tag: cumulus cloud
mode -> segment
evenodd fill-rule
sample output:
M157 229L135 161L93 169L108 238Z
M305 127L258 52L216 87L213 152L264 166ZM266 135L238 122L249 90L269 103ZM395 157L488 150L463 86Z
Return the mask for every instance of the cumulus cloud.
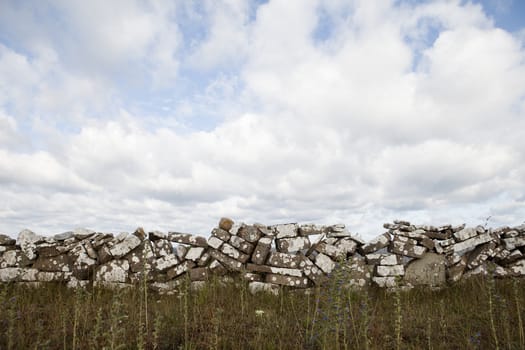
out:
M263 4L240 1L205 2L201 7L190 3L150 2L97 3L86 7L82 2L45 3L42 8L64 17L67 31L59 32L49 19L37 17L38 11L8 3L1 6L15 19L43 24L41 32L14 25L6 36L21 43L2 42L0 54L0 192L6 203L0 206L0 229L11 233L27 225L48 233L82 225L104 230L129 230L138 225L154 228L186 230L206 234L223 214L243 221L273 223L293 221L326 223L343 222L368 239L381 232L381 223L396 218L432 223L478 223L490 215L494 225L522 223L525 212L525 143L521 131L525 126L525 51L521 35L500 29L480 5L458 1L404 2L386 1L271 1ZM149 105L162 98L178 107L160 112L156 109L138 108L135 97ZM29 144L24 148L15 146L19 138ZM189 28L205 31L199 36ZM146 100L156 92L159 99Z

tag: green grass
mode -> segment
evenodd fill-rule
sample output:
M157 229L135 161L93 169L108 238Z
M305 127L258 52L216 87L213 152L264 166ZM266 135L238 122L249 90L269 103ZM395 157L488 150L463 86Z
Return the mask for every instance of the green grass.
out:
M100 289L70 290L64 286L50 284L37 288L30 288L13 285L0 285L0 349L305 349L496 349L525 349L523 324L525 297L525 280L498 280L494 283L482 278L471 279L439 291L416 289L406 292L394 293L372 288L361 291L351 291L340 287L345 282L335 277L328 286L315 290L309 295L284 289L279 296L249 294L241 281L226 286L213 280L201 291L191 291L184 285L179 294L169 296L146 292L142 286L127 290L113 291Z

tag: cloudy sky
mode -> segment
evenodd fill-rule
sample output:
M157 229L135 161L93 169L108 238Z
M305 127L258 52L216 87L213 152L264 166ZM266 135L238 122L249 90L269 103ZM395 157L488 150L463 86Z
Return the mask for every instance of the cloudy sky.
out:
M383 233L382 223L398 218L420 223L483 224L490 215L489 226L521 224L525 219L525 2L520 0L451 1L335 0L107 1L18 1L0 0L0 231L14 236L25 227L45 235L80 227L116 232L137 228L183 231L207 235L222 215L249 223L343 223L366 239Z

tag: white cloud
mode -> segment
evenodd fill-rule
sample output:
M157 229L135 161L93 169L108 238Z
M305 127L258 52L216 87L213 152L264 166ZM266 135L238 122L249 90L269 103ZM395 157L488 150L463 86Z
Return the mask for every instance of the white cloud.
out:
M495 27L481 6L459 1L433 1L414 5L389 1L308 1L304 2L272 1L258 7L255 18L245 1L207 2L201 10L185 2L175 8L164 2L95 4L86 9L84 3L70 2L52 6L69 15L66 25L71 33L58 35L52 26L41 35L19 31L24 48L40 47L32 54L4 45L0 47L0 126L0 150L1 196L7 200L0 208L0 230L9 231L31 225L50 231L85 225L104 230L132 229L139 225L155 228L187 230L205 234L223 214L242 220L274 223L287 221L344 222L368 238L381 232L381 222L399 218L432 223L476 223L493 214L493 224L515 224L523 221L525 197L525 142L521 132L525 127L525 51L518 37ZM137 110L129 97L137 93L133 84L131 93L112 71L130 72L129 82L149 82L141 92L162 91L166 100L174 99L175 113ZM191 18L205 19L207 34L191 44L175 20L181 7L198 11ZM177 99L170 89L177 90L180 75L196 80L197 91ZM12 143L21 134L33 144L33 149L20 151ZM316 38L321 10L325 12L330 30ZM82 38L86 44L77 50L83 59L73 58L71 38ZM195 131L190 123L216 117L214 124ZM74 122L73 132L56 121Z

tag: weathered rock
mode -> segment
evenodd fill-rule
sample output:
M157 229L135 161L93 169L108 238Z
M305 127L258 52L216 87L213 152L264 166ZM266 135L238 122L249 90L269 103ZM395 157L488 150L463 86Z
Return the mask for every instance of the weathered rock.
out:
M133 235L140 239L141 241L145 239L146 238L146 234L143 228L142 227L138 227L133 233Z
M346 229L344 224L335 224L337 225L332 225L327 227L326 229L327 233L326 236L330 238L350 237L352 236L350 232Z
M484 243L489 242L494 239L490 233L486 233L471 238L463 241L459 243L452 245L452 248L455 253L458 253L466 251L472 249L477 246Z
M253 252L250 260L256 264L264 264L271 250L271 246L273 239L273 237L264 237L260 238Z
M479 226L475 228L465 228L461 230L454 233L454 237L455 237L457 241L464 241L466 240L477 236L485 231L483 227Z
M241 274L241 277L243 280L251 282L254 281L262 282L263 279L262 276L256 273L246 272L245 272Z
M354 254L356 251L358 246L358 242L357 242L355 237L351 237L353 238L342 238L338 240L335 244L335 246L341 250L344 254Z
M217 260L229 270L236 271L241 271L243 268L243 264L240 262L216 250L210 248L209 253L211 257Z
M191 246L202 247L207 247L207 241L205 237L182 233L173 232L169 232L168 236L168 240L181 244L186 244Z
M250 256L241 252L229 244L225 243L221 246L220 250L222 253L242 263L246 263L249 260Z
M187 253L188 249L187 247L179 244L179 245L176 246L174 252L175 250L175 255L177 256L180 261L184 260Z
M503 243L506 249L509 250L513 250L519 247L525 246L525 237L521 236L523 237L515 237L505 238L503 239Z
M140 245L125 256L128 261L130 265L130 271L136 273L138 272L151 270L152 266L155 256L150 240L144 240Z
M102 245L97 251L98 258L98 262L101 264L104 264L112 260L114 258L113 257L110 252L110 250L106 245Z
M106 282L111 282L126 283L128 280L129 265L128 261L123 259L124 260L113 260L105 264L98 266L95 271L95 281Z
M306 249L310 248L311 243L307 236L298 236L298 237L278 239L276 241L277 246L277 250L284 253L294 253Z
M20 266L23 259L23 253L19 250L13 250L3 253L0 257L0 268L16 267Z
M249 292L253 295L261 293L267 293L275 295L278 295L280 290L279 285L271 283L267 283L255 281L248 284L248 288Z
M360 247L360 252L362 252L362 254L367 254L375 252L379 250L388 246L389 246L391 238L389 233L384 233L371 241L368 243Z
M346 252L345 252L341 249L340 248L333 245L326 244L325 242L320 242L322 243L316 244L314 249L318 252L329 256L334 259L346 258Z
M448 268L447 273L447 281L450 283L458 282L461 278L462 277L467 265L466 258L465 256L460 262L453 266Z
M233 220L229 218L224 217L220 219L219 224L219 228L221 229L229 232L231 229L234 223L234 221Z
M382 265L378 265L377 267L376 265L376 275L381 277L394 276L403 276L405 273L404 265L392 265L386 266Z
M425 247L417 245L417 241L413 239L408 238L401 236L396 236L392 242L389 248L390 252L401 255L417 258L421 257L428 250Z
M208 280L209 276L209 269L204 267L199 267L201 268L193 268L189 270L190 280L193 281L204 281Z
M299 277L289 276L274 274L267 274L265 278L265 282L274 284L283 285L299 288L306 288L310 286L308 278L304 277Z
M177 277L184 273L188 272L191 269L195 266L195 263L191 261L184 261L184 262L167 270L167 275L168 279L172 279Z
M201 267L208 266L210 261L211 261L211 257L209 253L206 250L197 261L197 266Z
M167 240L168 236L166 233L160 231L151 231L153 232L149 232L148 235L150 241L155 241L163 239Z
M304 224L299 226L298 230L299 234L303 236L321 234L325 231L325 227L314 224Z
M79 240L83 240L92 236L96 233L96 232L90 229L82 228L77 228L73 230L73 234L75 238Z
M67 272L71 271L70 262L67 255L59 255L52 257L38 257L35 262L33 266L37 270L49 272L57 272L55 271L63 272Z
M162 257L154 261L153 265L155 269L162 272L179 264L179 260L175 254L171 254Z
M364 287L370 284L371 279L371 275L369 265L368 267L364 258L359 256L353 256L347 264L342 267L346 267L345 272L346 280L349 287Z
M218 260L214 259L213 259L212 260L208 266L211 272L215 275L221 276L227 274L228 272L224 265L222 265Z
M27 229L25 229L19 233L18 240L18 245L20 246L22 251L26 256L29 260L33 260L37 258L36 251L36 244L41 242L44 240L42 236L37 235L33 232Z
M0 282L9 282L16 281L20 275L22 271L22 269L17 267L8 267L6 268L0 268Z
M212 236L214 236L218 238L224 242L228 242L231 236L231 234L226 231L219 228L216 228L212 230Z
M315 257L315 263L324 273L328 274L332 272L332 271L335 267L335 262L330 259L327 255L320 253Z
M373 253L375 254L370 254L366 255L366 261L371 265L396 265L401 264L401 258L399 255L395 254L383 253L384 254L377 253Z
M152 242L152 248L155 255L157 257L167 256L168 255L173 254L174 250L172 244L169 240L160 238Z
M299 225L295 223L291 223L289 224L281 224L273 226L274 229L276 233L276 238L278 239L296 237L298 234Z
M257 242L262 235L261 231L255 226L248 225L244 225L246 226L241 227L238 232L238 236L242 238L248 242L253 243Z
M16 244L16 240L6 235L2 234L0 234L0 245L4 245L6 246L11 245L15 245Z
M247 241L239 236L231 236L229 242L232 246L238 249L242 252L249 255L253 252L254 246L255 245Z
M110 248L110 252L112 256L118 259L129 253L131 251L137 247L141 244L141 241L137 236L133 235L128 235L120 242L116 244L112 247Z
M225 243L224 241L215 236L211 236L208 240L208 245L213 248L215 249L219 249L222 245L224 243Z
M303 257L296 255L289 254L277 252L270 252L267 262L268 265L277 267L294 268L298 267L301 262L303 261Z
M195 262L197 262L200 258L204 252L205 249L202 247L191 247L186 254L185 259L187 260L191 260Z
M444 256L433 253L425 253L420 259L416 259L409 263L405 270L404 280L413 285L419 285L440 286L446 283L446 266L447 262Z
M485 262L489 257L493 257L496 253L495 249L497 244L494 242L490 242L478 246L472 251L469 253L468 257L467 266L469 269L473 269L479 266Z
M513 275L516 276L525 276L525 259L522 259L508 266L508 268Z
M283 268L276 267L265 265L247 264L246 268L248 271L277 274L283 275L300 277L303 275L301 269L297 269Z

